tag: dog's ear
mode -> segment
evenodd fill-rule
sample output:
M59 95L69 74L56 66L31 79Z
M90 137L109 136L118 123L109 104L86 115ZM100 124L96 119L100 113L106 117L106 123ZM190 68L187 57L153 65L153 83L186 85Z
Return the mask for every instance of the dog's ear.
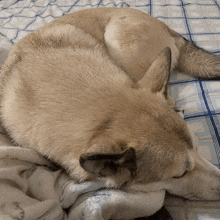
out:
M149 89L152 93L157 93L165 95L166 98L167 96L167 84L169 79L171 68L171 49L168 47L167 47L161 51L152 64L142 79L138 82L139 86Z
M118 169L123 168L128 169L131 173L132 176L134 176L136 172L137 167L136 162L136 157L134 148L130 148L119 154L115 154L91 153L87 153L80 156L80 164L82 168L88 172L102 176L109 176L113 175L117 173Z

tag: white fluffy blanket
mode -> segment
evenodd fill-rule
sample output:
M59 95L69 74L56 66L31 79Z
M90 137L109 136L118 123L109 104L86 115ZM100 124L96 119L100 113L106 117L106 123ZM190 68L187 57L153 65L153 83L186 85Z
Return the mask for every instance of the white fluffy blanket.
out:
M82 219L91 220L126 219L151 215L162 207L164 199L165 192L163 191L148 193L127 193L120 190L106 190L101 183L88 182L81 184L77 184L72 180L61 170L55 170L53 165L33 150L10 146L0 146L0 153L0 220L22 219L29 220L41 219L48 220L84 220Z

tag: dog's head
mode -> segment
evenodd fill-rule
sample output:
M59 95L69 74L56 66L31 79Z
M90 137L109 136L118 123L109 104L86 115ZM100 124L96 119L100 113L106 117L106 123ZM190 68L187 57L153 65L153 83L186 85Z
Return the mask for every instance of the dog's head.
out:
M144 77L138 82L132 84L132 92L127 91L127 99L117 104L116 111L112 111L108 116L96 129L89 153L81 155L80 162L81 166L88 172L105 180L107 186L114 187L125 187L130 190L143 191L156 191L164 188L173 194L182 196L191 199L220 199L220 173L218 169L199 155L197 151L197 145L185 121L175 112L174 107L171 101L168 97L166 88L170 73L171 53L170 48L165 48L158 56L151 66Z

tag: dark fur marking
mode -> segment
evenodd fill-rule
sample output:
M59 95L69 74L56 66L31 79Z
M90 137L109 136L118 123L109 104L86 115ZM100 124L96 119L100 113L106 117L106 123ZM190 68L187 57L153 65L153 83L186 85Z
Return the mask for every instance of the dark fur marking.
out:
M110 129L110 126L113 121L113 119L114 118L111 117L107 118L100 123L100 124L96 126L94 130L93 131L92 130L93 134L91 137L90 141L92 141L96 138L101 135L108 129Z
M105 119L98 127L97 125L96 131L102 132L106 131L105 130L110 128L110 125L112 122L113 121L112 118L109 118Z

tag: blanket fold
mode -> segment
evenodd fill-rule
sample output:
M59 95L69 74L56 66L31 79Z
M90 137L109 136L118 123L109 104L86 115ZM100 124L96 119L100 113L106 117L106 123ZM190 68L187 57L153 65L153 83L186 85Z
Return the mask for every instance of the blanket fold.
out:
M90 220L129 219L152 215L162 207L164 201L165 191L146 193L133 193L127 192L117 189L105 189L103 183L87 182L78 184L72 180L61 170L53 170L54 165L33 150L19 147L0 146L0 193L1 197L0 204L0 219L24 219L28 220L43 219L50 220L55 219L59 220L63 219L76 220L82 219Z

